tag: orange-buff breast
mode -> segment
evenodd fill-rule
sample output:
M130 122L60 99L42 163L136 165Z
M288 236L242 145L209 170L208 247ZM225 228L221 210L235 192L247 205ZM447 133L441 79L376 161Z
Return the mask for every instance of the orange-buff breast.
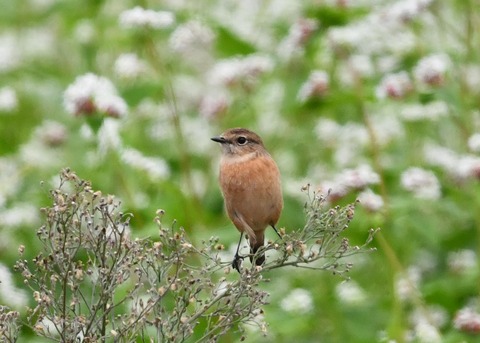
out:
M283 206L283 201L281 189L280 174L277 165L268 153L256 153L248 158L239 158L223 159L221 163L220 172L220 183L225 201L225 204L228 215L238 230L247 234L252 243L263 243L263 232L268 225L274 225L278 222Z

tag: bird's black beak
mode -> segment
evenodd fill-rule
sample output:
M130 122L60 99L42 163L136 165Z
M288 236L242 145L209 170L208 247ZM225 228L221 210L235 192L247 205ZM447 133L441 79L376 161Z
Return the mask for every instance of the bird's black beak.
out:
M222 144L227 142L227 141L224 137L218 136L216 137L212 137L211 140Z

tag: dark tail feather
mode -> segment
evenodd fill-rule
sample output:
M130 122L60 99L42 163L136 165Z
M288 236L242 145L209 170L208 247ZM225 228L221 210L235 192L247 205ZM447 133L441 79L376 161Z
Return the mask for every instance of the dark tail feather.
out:
M265 254L261 253L263 254L257 256L254 260L254 256L260 248L264 246L264 234L262 233L258 235L257 235L255 244L251 247L250 251L251 253L250 257L250 261L253 263L255 259L255 265L260 266L264 264L265 262Z

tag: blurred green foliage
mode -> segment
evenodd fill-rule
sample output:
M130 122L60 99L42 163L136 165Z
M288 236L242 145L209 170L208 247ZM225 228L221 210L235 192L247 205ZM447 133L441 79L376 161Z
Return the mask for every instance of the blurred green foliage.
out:
M367 163L381 180L368 186L385 202L380 210L372 212L360 205L347 234L355 244L363 242L370 227L383 229L374 242L379 252L353 259L354 267L350 275L362 294L356 301L338 291L343 279L324 273L304 271L271 272L265 288L271 295L270 305L265 308L265 319L269 324L267 337L256 331L249 333L247 341L288 342L476 342L479 330L468 334L455 326L454 316L465 306L479 310L480 197L478 151L468 146L473 134L480 132L480 78L479 63L480 19L476 1L328 1L313 2L266 1L134 1L0 0L0 261L11 272L20 243L26 246L25 258L32 258L38 246L34 233L42 219L36 210L49 204L48 190L52 188L60 169L68 166L103 192L120 197L125 212L133 213L132 233L139 237L156 236L153 218L158 207L166 210L166 217L181 224L195 242L217 235L225 246L237 244L237 232L223 213L223 203L216 178L219 149L208 139L230 127L245 126L259 133L281 168L286 204L280 223L288 231L304 225L302 186L307 182L326 191L323 181L335 179L343 170ZM110 134L92 132L85 117L66 113L64 92L77 78L90 72L110 79L128 106L128 115L115 121L119 127ZM213 70L220 62L253 55L266 57L272 65L232 83L215 83ZM173 12L177 20L166 29L126 28L119 20L121 13L136 6ZM432 170L441 188L439 197L422 198L402 186L402 173L412 166ZM423 84L415 68L424 57L444 53L450 60L439 84ZM412 86L399 96L377 96L385 76L404 71L409 75ZM324 70L329 76L327 92L299 100L299 91L314 70ZM308 291L315 305L306 312L287 311L283 302L296 287ZM436 101L446 105L447 114L429 117L424 107L421 118L410 120L404 115L406 106L428 105ZM128 77L128 68L117 68L118 57L125 53L133 53L147 65L136 77ZM430 144L446 148L458 155L458 163L449 166L429 162L442 154L425 154L425 147ZM144 160L126 159L125 150L134 149L148 159L160 158L170 170L159 177ZM332 138L322 135L320 119L330 119L345 129L332 132ZM219 112L202 110L208 95L225 106ZM7 87L14 90L17 105L8 107L1 91ZM363 189L353 189L336 200L340 205L354 200ZM16 289L32 303L32 295L22 287L21 276L12 274ZM0 286L0 302L21 309L24 303L11 304L10 293ZM173 35L193 21L201 27L181 35ZM53 121L62 125L61 133L49 131L44 122ZM21 341L38 341L26 329ZM289 38L295 43L292 54L284 51ZM60 142L54 143L45 134L60 134ZM238 334L234 332L222 341L238 341ZM307 26L305 19L316 19L316 28ZM333 35L337 28L343 28L342 37ZM218 99L225 91L227 100L223 103ZM470 172L460 176L461 168Z

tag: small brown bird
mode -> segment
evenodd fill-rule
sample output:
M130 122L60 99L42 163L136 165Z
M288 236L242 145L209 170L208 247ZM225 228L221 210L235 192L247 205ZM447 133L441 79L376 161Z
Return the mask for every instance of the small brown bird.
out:
M239 255L239 249L244 232L248 237L251 250L250 261L260 247L264 246L264 231L270 225L281 238L275 226L279 219L283 206L280 175L277 165L265 148L262 139L255 133L243 128L234 128L226 131L218 137L211 138L212 140L221 144L223 151L221 159L219 180L225 202L226 211L229 217L241 234L240 239L232 265L240 273L240 260L244 258ZM254 261L256 265L263 265L266 256L261 255Z

